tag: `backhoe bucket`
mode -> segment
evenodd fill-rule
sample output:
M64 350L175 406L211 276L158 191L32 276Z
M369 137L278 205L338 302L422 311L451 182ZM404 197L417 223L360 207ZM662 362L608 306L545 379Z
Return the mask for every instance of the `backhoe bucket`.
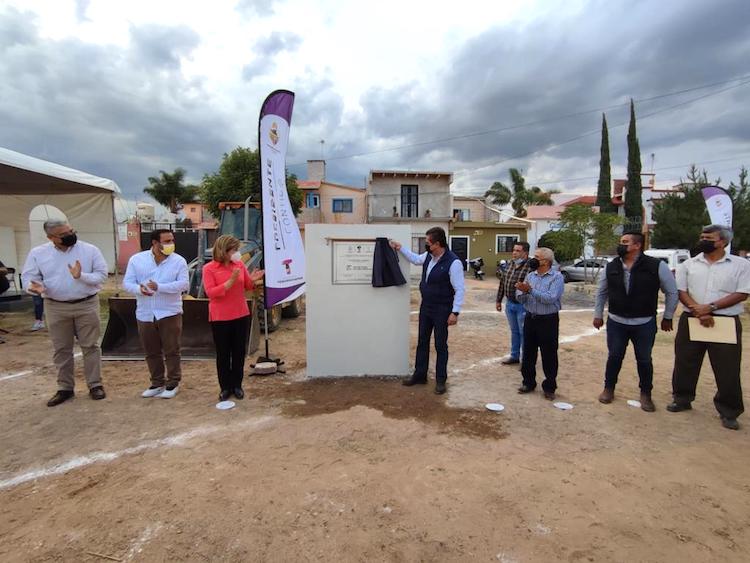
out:
M101 346L103 360L141 360L145 357L139 338L135 315L136 301L135 297L109 297L109 318ZM181 345L181 359L190 360L214 359L215 355L215 348L208 318L208 299L184 298L183 303L183 321ZM258 348L260 334L253 300L247 300L248 306L253 314L248 339L248 355L253 354Z

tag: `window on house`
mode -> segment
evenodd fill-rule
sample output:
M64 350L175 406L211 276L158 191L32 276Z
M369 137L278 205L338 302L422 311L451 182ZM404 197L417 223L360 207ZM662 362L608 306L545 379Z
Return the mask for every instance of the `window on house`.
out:
M332 199L333 213L353 213L353 199Z
M418 217L418 185L401 185L401 217Z
M320 201L319 194L315 193L306 193L306 208L318 208L320 205Z
M453 209L453 217L458 221L470 221L470 209Z
M195 207L191 207L190 210L190 212L196 212L196 208Z
M418 254L421 254L425 252L426 237L413 237L412 240L412 251Z
M513 246L520 241L520 237L517 235L496 235L496 253L508 253L512 252Z

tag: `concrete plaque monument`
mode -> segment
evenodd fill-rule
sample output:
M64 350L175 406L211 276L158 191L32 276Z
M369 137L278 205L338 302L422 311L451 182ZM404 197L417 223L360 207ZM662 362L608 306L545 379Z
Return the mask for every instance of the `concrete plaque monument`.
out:
M371 286L375 239L381 236L409 244L411 238L411 226L382 224L372 225L351 225L307 224L305 228L306 280L306 311L307 375L313 377L383 375L405 376L410 373L410 287L408 283L401 286L378 288ZM399 264L406 279L409 279L409 263L399 255Z

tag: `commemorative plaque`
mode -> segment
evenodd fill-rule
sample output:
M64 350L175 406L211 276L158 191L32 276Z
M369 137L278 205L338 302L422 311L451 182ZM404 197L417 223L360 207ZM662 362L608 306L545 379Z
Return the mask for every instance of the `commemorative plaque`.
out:
M332 281L334 285L351 284L372 284L373 259L375 246L375 241L333 241L333 277Z

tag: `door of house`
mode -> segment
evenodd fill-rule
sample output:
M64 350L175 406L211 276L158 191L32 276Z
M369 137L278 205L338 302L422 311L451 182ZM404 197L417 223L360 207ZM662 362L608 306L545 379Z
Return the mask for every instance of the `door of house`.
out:
M464 270L467 270L468 265L469 241L469 236L450 236L450 248L453 253L457 255L459 259L461 259Z

